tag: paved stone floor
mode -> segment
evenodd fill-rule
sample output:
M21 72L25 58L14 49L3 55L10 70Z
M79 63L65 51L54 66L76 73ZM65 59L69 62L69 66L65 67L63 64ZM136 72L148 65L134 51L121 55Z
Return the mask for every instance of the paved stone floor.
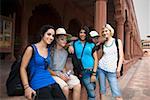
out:
M123 98L125 100L150 100L150 57L143 57L143 58L138 60L128 71L124 76L119 79L120 89L121 87ZM112 100L115 99L111 97L111 93L110 90L109 90L106 97L104 98L107 100Z
M135 69L134 68L135 72L134 70L133 75L130 80L127 84L125 88L123 88L123 94L124 100L150 100L150 57L143 57L142 60L139 61L133 66ZM122 80L125 81L127 80ZM130 74L129 72L128 74Z
M119 80L119 82L122 92L124 100L150 100L150 57L143 57L143 58L138 60L128 71L128 72L123 75ZM10 61L5 62L0 61L0 100L27 100L22 96L12 97L8 97L6 93L6 89L5 84L7 78L10 70L10 66L12 62ZM106 100L112 100L111 93L109 89L107 95Z

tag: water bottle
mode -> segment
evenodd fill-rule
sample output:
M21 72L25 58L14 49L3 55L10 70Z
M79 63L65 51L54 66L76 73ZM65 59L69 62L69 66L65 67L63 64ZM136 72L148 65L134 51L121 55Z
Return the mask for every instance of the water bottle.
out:
M65 73L69 76L71 75L71 70L69 70L69 71Z

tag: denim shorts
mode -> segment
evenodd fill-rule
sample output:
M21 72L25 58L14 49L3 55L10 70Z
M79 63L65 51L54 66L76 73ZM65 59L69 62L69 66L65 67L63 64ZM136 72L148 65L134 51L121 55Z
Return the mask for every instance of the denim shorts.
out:
M112 96L115 97L121 96L121 92L119 87L118 82L116 75L116 72L113 72L115 73L105 71L99 68L98 69L98 74L100 86L100 91L102 94L106 94L106 78L107 78L109 85L111 89Z

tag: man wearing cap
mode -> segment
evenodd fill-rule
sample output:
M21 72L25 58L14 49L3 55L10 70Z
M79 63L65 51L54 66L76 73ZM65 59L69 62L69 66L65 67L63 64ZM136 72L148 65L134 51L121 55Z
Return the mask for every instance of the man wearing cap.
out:
M98 45L100 44L99 40L99 36L98 32L94 31L92 31L89 33L92 40L92 42L93 42L97 45Z
M102 53L103 53L101 49L102 45L102 44L104 41L104 39L102 37L101 39L97 31L94 30L89 33L92 41L93 42L96 44L95 50L96 49L98 54L96 55L98 55L98 59L100 59L102 55Z
M79 79L74 75L71 74L69 70L69 73L66 69L66 63L68 55L68 53L64 48L67 42L66 39L68 35L65 30L64 28L58 28L56 31L56 38L54 47L52 51L53 51L52 56L52 66L50 66L51 71L50 71L53 76L53 77L58 84L59 84L63 91L67 99L68 99L69 91L69 89L73 89L73 100L80 100L80 95L81 87Z

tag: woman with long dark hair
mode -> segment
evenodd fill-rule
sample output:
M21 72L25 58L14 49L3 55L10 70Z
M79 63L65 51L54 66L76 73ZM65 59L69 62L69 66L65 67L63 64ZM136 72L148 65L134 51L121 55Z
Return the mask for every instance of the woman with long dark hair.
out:
M81 81L86 89L88 97L88 100L95 100L96 98L95 91L96 85L95 81L96 83L96 73L98 64L97 51L95 49L95 44L89 40L89 30L87 26L83 26L79 32L78 37L79 39L75 41L74 42L74 54L76 55L77 59L80 59L81 60L82 68L83 66L82 71L82 76L80 77ZM81 66L76 66L79 67Z
M54 27L53 27L49 25L44 25L40 30L40 34L41 40L37 43L36 44L32 44L32 48L31 46L27 47L27 48L23 56L20 70L21 78L23 84L25 95L25 96L28 100L32 100L33 99L32 96L36 94L35 99L38 100L66 100L66 99L60 87L55 81L48 70L48 66L49 66L51 62L50 57L50 48L47 46L49 45L53 42L55 34ZM27 75L27 65L29 68L30 76ZM32 53L33 51L33 55L32 57ZM27 80L31 79L30 80L30 81Z

